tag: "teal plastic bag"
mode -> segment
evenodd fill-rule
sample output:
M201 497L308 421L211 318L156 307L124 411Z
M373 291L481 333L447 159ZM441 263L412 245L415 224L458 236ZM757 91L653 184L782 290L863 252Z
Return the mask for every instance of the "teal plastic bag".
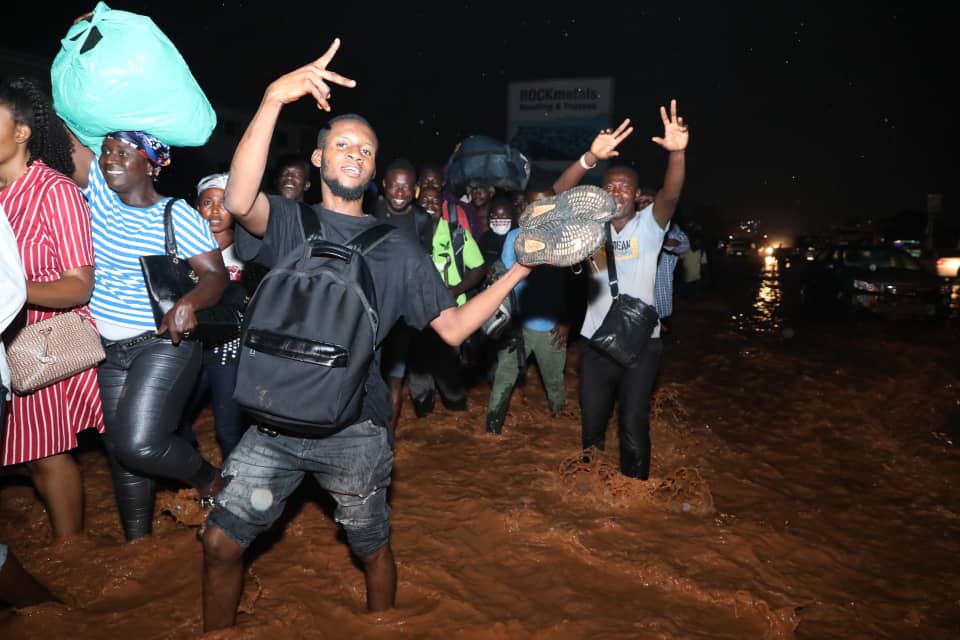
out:
M98 2L91 17L71 26L52 65L51 71L52 93L56 110L82 143L99 154L104 135L114 131L133 130L145 131L170 146L204 146L216 126L216 114L179 51L150 18L129 12L112 10L103 2Z

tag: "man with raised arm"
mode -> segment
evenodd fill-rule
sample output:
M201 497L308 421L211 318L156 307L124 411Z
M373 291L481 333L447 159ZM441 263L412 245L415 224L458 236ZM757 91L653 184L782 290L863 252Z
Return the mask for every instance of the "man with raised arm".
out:
M688 128L677 112L677 100L671 100L669 112L661 105L660 114L664 129L663 137L652 137L652 141L668 152L666 171L662 187L650 203L638 210L638 202L643 202L639 179L635 170L627 166L615 166L606 170L602 182L603 187L616 200L616 211L609 228L611 254L605 249L600 251L591 262L591 273L586 312L581 331L583 337L579 375L583 449L604 450L607 426L616 402L619 412L620 448L620 470L624 476L645 480L649 477L651 453L649 426L649 405L663 349L658 325L633 366L623 366L590 343L590 339L601 325L612 304L607 261L613 261L620 292L631 295L650 305L655 303L654 288L658 258L665 235L678 204L685 178L685 152L689 138ZM563 173L554 185L558 193L574 187L604 154L603 150L620 141L626 131L625 122L616 131L604 130L589 151Z
M233 625L243 588L243 551L281 515L286 500L309 472L337 503L334 517L343 526L348 544L364 568L368 610L377 611L395 606L397 571L389 541L390 513L387 498L393 463L388 391L377 367L372 367L366 381L363 410L359 422L324 438L307 439L285 435L282 430L262 427L249 430L231 455L222 472L227 483L207 521L203 536L204 558L203 596L204 628L208 631ZM309 95L321 110L330 111L330 85L354 87L357 83L327 68L341 44L337 38L320 58L277 79L267 87L262 102L235 151L225 195L226 205L239 224L236 241L238 257L272 266L283 256L302 247L305 240L300 218L276 197L259 192L274 128L283 106ZM412 234L391 233L366 256L375 289L379 314L378 345L400 317L417 330L429 325L447 344L458 345L491 316L508 291L529 273L529 268L518 263L495 284L458 308L434 266ZM313 207L328 240L342 243L380 222L362 211L362 196L374 174L378 140L371 125L359 115L347 114L332 118L321 131L310 161L320 172L322 201Z

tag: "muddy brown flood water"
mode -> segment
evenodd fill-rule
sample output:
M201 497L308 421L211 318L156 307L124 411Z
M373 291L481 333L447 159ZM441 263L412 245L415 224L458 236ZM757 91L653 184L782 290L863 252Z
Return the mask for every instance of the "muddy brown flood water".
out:
M239 626L210 638L454 638L463 640L619 638L960 638L960 454L960 375L956 328L922 324L892 332L885 326L805 325L785 339L781 331L744 331L744 312L721 290L695 303L678 301L653 407L654 474L647 483L625 480L616 473L616 429L612 424L605 456L582 459L576 397L577 346L571 345L568 369L569 414L551 419L534 366L513 400L511 413L500 438L484 433L485 383L473 388L468 414L441 409L419 421L406 402L395 449L393 546L399 567L398 608L384 615L365 615L363 578L310 479L293 498L281 525L252 549ZM200 598L201 549L182 507L190 501L173 486L159 494L154 536L124 545L102 451L90 444L79 453L85 479L87 538L52 544L46 515L28 484L12 476L0 477L0 534L30 570L68 603L0 612L0 638L189 638L201 635ZM197 426L202 449L216 458L208 413ZM753 284L754 311L769 313L770 293Z

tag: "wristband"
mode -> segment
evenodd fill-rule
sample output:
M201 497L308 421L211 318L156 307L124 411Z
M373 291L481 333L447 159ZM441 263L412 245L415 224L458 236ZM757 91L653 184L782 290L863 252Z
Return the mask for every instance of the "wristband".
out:
M590 170L596 168L597 164L595 163L592 165L588 165L585 160L585 153L580 156L579 161L580 166L586 170Z

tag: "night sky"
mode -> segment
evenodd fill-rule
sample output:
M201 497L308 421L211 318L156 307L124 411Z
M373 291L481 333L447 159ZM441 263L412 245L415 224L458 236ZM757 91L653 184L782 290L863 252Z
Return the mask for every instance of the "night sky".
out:
M506 122L506 86L509 81L601 76L615 77L615 121L631 116L638 130L621 148L622 158L636 164L643 182L660 184L666 155L649 137L663 134L657 108L675 96L692 133L683 206L705 210L713 206L724 221L758 216L771 232L815 230L857 216L883 219L903 210L924 211L927 192L943 192L946 212L955 211L947 168L953 168L947 96L951 84L952 20L918 2L887 8L865 3L839 8L837 3L663 3L580 3L581 9L565 10L558 3L484 2L408 3L314 3L318 9L304 9L294 2L114 2L108 6L151 16L180 50L211 100L243 108L255 106L270 80L320 55L336 35L343 44L331 68L358 81L356 90L333 88L333 112L357 111L372 121L381 139L380 166L396 156L444 161L458 139L477 133L504 138ZM5 32L3 47L53 57L73 18L94 6L81 3L44 4L42 23L25 12L38 4L16 2ZM306 100L287 111L292 118L322 123L326 116Z

